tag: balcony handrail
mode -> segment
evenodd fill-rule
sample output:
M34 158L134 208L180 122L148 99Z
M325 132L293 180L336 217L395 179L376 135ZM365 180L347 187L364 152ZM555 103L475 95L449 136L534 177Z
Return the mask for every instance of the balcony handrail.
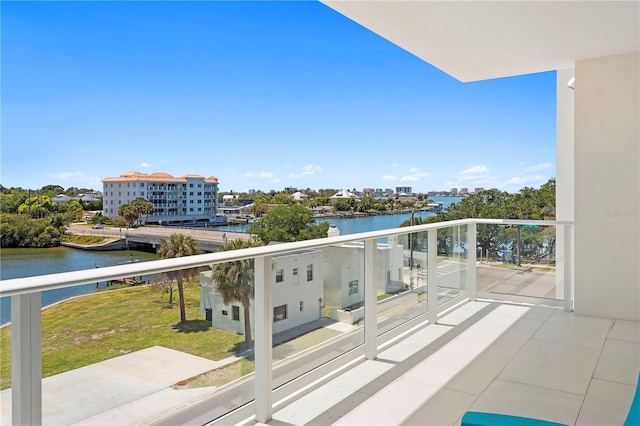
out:
M294 251L314 249L333 245L426 231L470 224L474 223L479 224L566 225L573 225L573 221L559 221L504 219L485 219L471 218L387 229L318 239L269 245L229 251L202 254L178 258L157 260L125 265L119 265L106 267L4 280L0 280L0 297L17 295L118 279L124 277L154 274L184 269L208 266L219 263L272 256Z

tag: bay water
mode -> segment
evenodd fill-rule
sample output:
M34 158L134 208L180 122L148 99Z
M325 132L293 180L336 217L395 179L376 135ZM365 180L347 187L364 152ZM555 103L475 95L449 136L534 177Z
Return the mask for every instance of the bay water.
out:
M0 252L0 279L4 280L9 279L50 274L117 265L121 264L159 259L156 254L138 251L93 251L63 247L53 248L3 248ZM87 284L78 286L49 290L42 292L42 306L46 306L72 297L96 292L96 284ZM10 321L10 297L1 297L0 302L0 324L4 324ZM98 284L103 286L107 284L103 282Z

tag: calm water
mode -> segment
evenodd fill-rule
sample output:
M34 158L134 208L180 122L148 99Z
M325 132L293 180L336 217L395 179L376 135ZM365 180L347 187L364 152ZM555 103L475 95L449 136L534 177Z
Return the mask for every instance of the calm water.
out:
M20 278L30 276L34 276L78 270L109 266L139 261L156 260L157 254L134 251L117 251L99 252L74 249L62 247L43 249L1 249L0 254L0 279ZM85 285L46 291L42 293L42 302L44 306L75 296L95 292L95 283ZM7 296L0 299L0 325L10 321L10 300Z
M410 219L411 213L405 214L373 216L360 218L338 219L318 219L322 222L327 222L331 225L336 225L342 235L394 228L398 227L403 221ZM463 197L429 197L432 202L441 202L446 209L451 203L460 201ZM244 232L247 230L248 225L235 225L231 226L217 227L217 230ZM423 218L436 215L430 212L417 212L414 216Z

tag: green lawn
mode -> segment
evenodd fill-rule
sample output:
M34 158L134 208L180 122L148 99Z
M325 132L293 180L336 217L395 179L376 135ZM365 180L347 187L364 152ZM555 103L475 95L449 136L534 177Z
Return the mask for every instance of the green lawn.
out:
M192 285L185 288L185 296L188 322L180 324L177 301L173 306L168 306L166 294L154 291L148 286L133 287L103 292L70 300L44 310L42 314L42 326L43 378L149 347L158 345L214 360L223 359L243 349L244 336L214 328L199 314L199 286ZM11 388L11 326L0 329L0 389Z

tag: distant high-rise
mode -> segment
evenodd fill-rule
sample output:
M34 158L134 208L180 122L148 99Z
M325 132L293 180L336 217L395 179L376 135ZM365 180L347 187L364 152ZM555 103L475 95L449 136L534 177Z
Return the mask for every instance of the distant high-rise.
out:
M405 194L412 194L412 187L396 187L396 194L404 193Z
M454 187L455 188L451 188L450 193L453 196L457 196L458 194L458 189Z

